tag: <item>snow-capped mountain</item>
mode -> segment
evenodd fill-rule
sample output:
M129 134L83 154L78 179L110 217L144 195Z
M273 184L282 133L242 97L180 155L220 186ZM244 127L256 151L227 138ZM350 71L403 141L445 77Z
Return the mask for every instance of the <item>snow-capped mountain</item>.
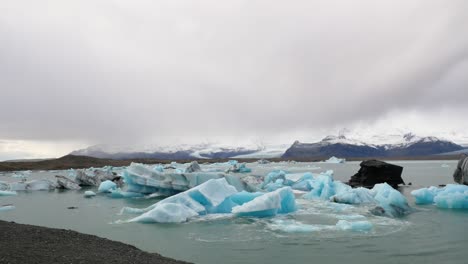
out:
M453 153L464 149L462 146L444 138L429 136L419 136L404 130L397 130L385 133L373 134L367 130L355 131L343 129L336 135L330 135L315 143L303 143L296 141L293 145L285 144L271 145L260 143L251 143L239 145L232 144L208 143L193 145L186 144L180 145L145 145L141 146L133 145L97 145L74 151L69 154L76 155L115 159L135 159L139 158L173 160L205 159L236 158L325 158L332 156L345 157L393 157L424 156L451 152ZM458 134L456 138L464 138Z
M88 156L100 158L119 159L134 159L138 158L171 160L194 159L211 159L234 158L269 158L280 157L290 145L274 146L265 146L258 144L251 144L243 146L232 146L224 144L206 143L205 144L191 145L160 146L154 145L139 146L117 145L97 145L71 152L72 155Z
M369 136L367 141L357 138L349 138L342 133L337 136L328 136L316 143L302 143L297 141L283 154L282 158L319 158L332 156L347 157L397 157L420 156L426 156L449 152L462 150L463 147L450 141L434 137L422 137L409 133L401 135Z

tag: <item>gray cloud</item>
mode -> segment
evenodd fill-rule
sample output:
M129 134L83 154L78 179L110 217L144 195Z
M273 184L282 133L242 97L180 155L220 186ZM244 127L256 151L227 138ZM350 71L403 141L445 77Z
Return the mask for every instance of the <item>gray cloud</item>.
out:
M468 74L468 18L465 13L468 3L464 1L280 1L146 1L131 2L121 1L19 1L0 3L0 138L38 140L79 140L93 142L108 142L156 140L171 137L190 137L194 138L255 136L262 137L328 128L366 121L373 122L393 111L415 110L420 111L448 108L466 112Z

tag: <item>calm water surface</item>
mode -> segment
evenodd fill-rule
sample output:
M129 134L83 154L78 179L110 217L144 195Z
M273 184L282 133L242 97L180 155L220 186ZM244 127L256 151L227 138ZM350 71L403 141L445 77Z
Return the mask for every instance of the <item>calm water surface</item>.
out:
M431 263L467 263L466 252L468 245L468 212L460 210L445 210L430 206L416 206L412 198L409 194L411 190L432 185L452 183L452 174L457 161L402 161L393 163L403 166L403 178L406 183L411 182L412 186L402 187L401 191L408 199L415 212L403 218L395 219L370 215L367 207L341 206L326 202L309 201L297 199L300 209L296 214L265 219L235 218L226 215L204 217L182 224L155 224L121 223L120 220L130 219L133 215L120 215L121 207L128 206L142 208L150 205L157 201L153 199L112 199L103 195L89 199L83 198L84 189L77 191L52 191L18 192L18 196L8 197L0 197L0 205L12 204L17 208L11 211L0 212L0 219L50 227L70 229L128 243L150 252L157 252L166 256L202 264L235 263ZM255 175L264 175L274 169L282 169L292 172L318 172L330 169L335 170L334 179L345 181L359 169L359 162L349 162L345 164L308 163L259 165L249 164ZM344 219L350 216L360 215L373 224L373 229L368 232L358 232L338 230L333 227L339 219ZM318 230L310 232L284 232L280 221L291 223L302 223L316 226ZM29 179L53 178L54 172L33 172ZM0 174L0 181L17 181L8 173ZM66 209L71 206L79 207L74 210Z

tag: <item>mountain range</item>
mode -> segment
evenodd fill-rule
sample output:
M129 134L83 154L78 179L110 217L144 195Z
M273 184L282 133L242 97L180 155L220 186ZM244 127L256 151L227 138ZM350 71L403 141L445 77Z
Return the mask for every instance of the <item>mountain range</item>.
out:
M207 143L196 145L163 146L144 146L140 147L120 145L97 145L71 152L70 155L87 156L108 159L149 159L172 160L207 159L248 158L275 158L296 159L319 158L334 156L347 158L384 157L399 157L428 156L446 153L460 153L468 150L464 147L449 140L431 136L421 137L411 133L367 136L363 138L347 131L328 136L319 141L312 143L304 143L296 141L291 145L272 145L252 144L244 146L233 146Z

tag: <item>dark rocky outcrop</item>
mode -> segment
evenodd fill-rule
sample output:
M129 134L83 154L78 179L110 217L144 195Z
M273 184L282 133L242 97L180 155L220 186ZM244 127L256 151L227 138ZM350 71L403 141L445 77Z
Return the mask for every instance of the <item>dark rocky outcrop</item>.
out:
M459 161L457 165L457 167L453 175L454 180L456 183L468 185L468 156L464 155L463 155Z
M395 188L400 184L405 184L401 176L403 169L403 167L387 163L382 161L376 160L367 160L360 163L361 169L349 180L348 184L353 187L361 187L372 188L376 184L385 182Z

